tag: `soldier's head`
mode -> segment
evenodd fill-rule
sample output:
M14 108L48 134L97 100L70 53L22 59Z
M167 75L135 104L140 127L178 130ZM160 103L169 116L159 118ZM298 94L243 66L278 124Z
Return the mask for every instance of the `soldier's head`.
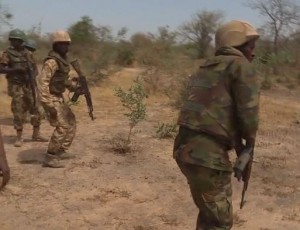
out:
M230 46L236 48L241 51L244 55L250 62L253 60L254 56L254 52L256 40L260 37L256 29L249 23L244 21L237 20L233 20L221 26L220 26L217 31L215 37L215 43L216 49L218 49L225 46Z
M22 30L18 29L14 29L9 32L9 34L8 38L11 44L11 46L12 46L17 49L21 49L23 48L23 44L26 38L26 36L24 32Z
M37 48L37 44L35 40L31 39L26 39L25 44L24 42L24 47L28 50L32 52L35 52Z
M67 53L69 48L70 42L71 44L71 39L68 33L69 32L67 32L63 30L57 30L59 31L55 31L52 35L52 46L54 51L58 53L62 56L64 57Z

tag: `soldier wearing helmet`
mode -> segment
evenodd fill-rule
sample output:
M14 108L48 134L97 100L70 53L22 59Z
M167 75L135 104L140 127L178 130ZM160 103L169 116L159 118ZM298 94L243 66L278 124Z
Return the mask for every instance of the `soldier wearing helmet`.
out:
M30 113L31 117L31 122L33 129L32 140L35 141L45 142L49 141L40 134L41 115L34 104L34 94L36 94L32 92L28 78L28 72L27 70L28 62L31 62L31 56L29 52L24 48L23 44L26 39L25 33L18 29L13 29L9 34L10 47L4 52L0 60L0 72L6 74L8 82L8 93L12 98L11 109L13 113L14 119L13 117L14 127L17 133L17 137L14 146L19 148L22 144L23 123L24 125L26 118L25 114Z
M243 21L233 20L219 27L215 36L215 43L216 49L215 56L206 59L195 74L190 77L188 87L188 96L180 112L178 120L179 132L175 139L173 155L179 167L188 181L193 199L199 210L196 229L231 229L233 222L231 196L232 198L231 180L232 166L229 159L228 150L235 149L238 155L245 147L254 147L258 123L259 88L255 70L251 63L254 56L255 43L259 36L255 28L250 24ZM246 146L242 144L244 139Z
M27 39L24 44L24 47L29 50L29 51L33 53L35 52L37 48L37 44L35 40L31 39Z
M45 167L59 168L64 167L63 159L75 157L68 151L75 136L76 128L76 123L75 116L67 103L64 99L63 94L67 88L70 89L69 78L70 67L67 58L68 51L71 40L69 35L66 31L58 30L52 34L52 50L50 51L45 59L42 69L37 82L41 101L48 117L50 123L55 129L50 140L43 165Z

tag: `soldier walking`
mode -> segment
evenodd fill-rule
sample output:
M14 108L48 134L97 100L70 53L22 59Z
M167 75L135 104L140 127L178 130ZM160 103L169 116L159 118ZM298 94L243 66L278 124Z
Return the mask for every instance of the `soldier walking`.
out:
M232 166L227 152L235 147L238 156L244 148L254 147L258 123L259 89L258 80L254 68L251 64L254 56L255 43L259 36L255 28L247 22L234 20L223 25L217 30L215 37L216 52L214 56L207 59L190 79L188 89L188 98L181 109L178 121L180 128L174 144L174 157L180 169L187 179L194 202L199 210L196 230L226 230L231 229L233 224L232 203L232 191L231 182ZM242 144L245 139L246 146Z

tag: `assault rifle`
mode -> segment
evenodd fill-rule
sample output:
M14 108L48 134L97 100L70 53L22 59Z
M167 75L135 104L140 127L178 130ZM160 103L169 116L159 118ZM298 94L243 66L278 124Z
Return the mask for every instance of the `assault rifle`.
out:
M27 66L26 71L26 75L27 79L26 80L26 84L29 84L30 87L32 92L33 100L33 106L35 107L37 106L36 89L35 73L36 73L35 69L32 62L28 56L26 56L26 64Z
M234 175L238 180L239 181L242 179L244 183L243 185L243 189L242 194L240 205L240 209L242 209L246 201L245 200L245 194L247 190L249 181L250 180L252 165L253 161L254 149L253 147L245 147L245 149L240 153L234 166Z
M93 115L93 106L92 101L91 94L89 90L86 78L83 74L81 70L80 65L78 60L75 60L70 63L78 75L78 78L80 86L78 90L75 91L71 99L72 102L76 102L78 100L79 96L83 94L85 97L89 112L89 116L91 117L91 121L95 119Z

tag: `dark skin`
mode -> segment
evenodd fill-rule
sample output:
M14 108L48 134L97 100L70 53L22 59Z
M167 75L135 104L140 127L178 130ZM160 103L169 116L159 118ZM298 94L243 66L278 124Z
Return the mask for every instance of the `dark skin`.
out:
M26 69L20 68L12 68L4 65L0 65L0 73L3 74L20 73L22 74L26 72ZM23 44L23 40L19 39L10 39L10 45L16 49L17 51L21 51L24 50Z
M249 41L241 46L237 47L236 48L241 51L248 60L250 62L252 62L254 60L255 56L254 52L255 48L256 39L253 39Z
M53 50L59 54L59 55L65 59L66 59L68 51L69 51L70 42L57 42L53 44Z
M10 178L10 171L6 157L6 152L5 154L4 146L2 138L1 129L0 132L0 176L2 176L2 182L0 188L0 190L5 187L8 182L9 182Z

